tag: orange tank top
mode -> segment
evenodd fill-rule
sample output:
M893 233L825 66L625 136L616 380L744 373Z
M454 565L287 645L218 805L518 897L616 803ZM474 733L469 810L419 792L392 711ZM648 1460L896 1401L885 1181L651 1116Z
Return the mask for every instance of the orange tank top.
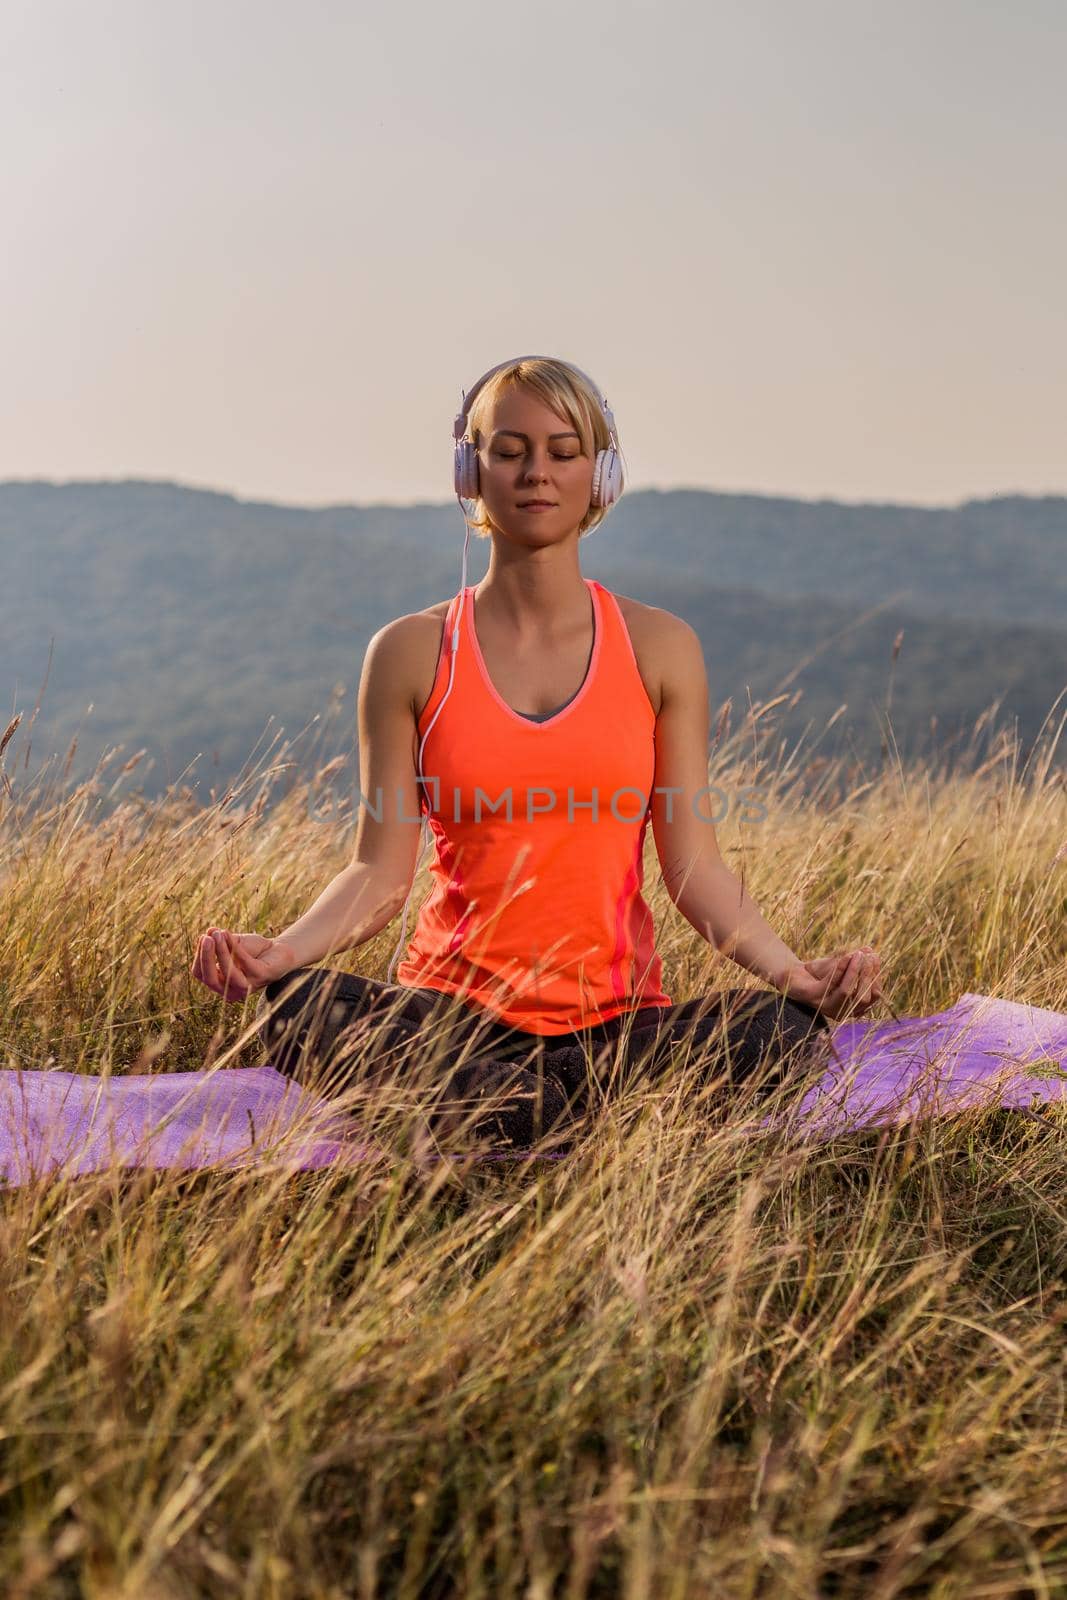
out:
M544 722L532 722L507 705L490 680L474 628L473 585L465 589L451 691L445 696L453 666L452 638L461 596L450 601L433 688L417 722L419 741L434 721L422 751L421 807L435 840L431 890L422 904L405 958L397 966L398 983L456 994L508 1025L542 1035L560 1034L605 1020L637 1006L668 1006L650 909L643 896L643 854L653 788L655 713L640 675L627 626L614 595L596 580L586 578L593 608L594 644L585 680L575 696Z

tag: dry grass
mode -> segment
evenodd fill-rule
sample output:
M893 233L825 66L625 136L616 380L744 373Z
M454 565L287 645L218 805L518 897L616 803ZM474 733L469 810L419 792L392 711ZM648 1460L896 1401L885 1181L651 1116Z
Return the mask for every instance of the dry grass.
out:
M1067 1260L1063 1108L1045 1126L994 1110L816 1145L756 1130L746 1104L717 1109L683 1060L671 1080L608 1104L568 1160L509 1164L395 1162L342 1172L109 1172L11 1190L1 1198L0 1583L8 1600L185 1600L194 1597L562 1597L1050 1597L1067 1593L1067 1444L1064 1361ZM347 820L322 804L322 774L266 804L278 762L203 810L186 789L96 812L121 779L42 793L9 760L3 782L2 1064L108 1074L261 1061L249 1005L228 1008L189 977L195 935L210 924L278 932L346 860ZM720 842L769 919L803 955L866 941L881 951L891 1005L902 1016L939 1011L970 989L1067 1011L1067 796L1050 747L1023 772L1009 743L968 775L886 769L866 776L761 752L763 712L714 748L711 777L728 791L761 782L770 814L761 824L720 826ZM651 895L675 999L745 976L710 953L668 905L650 868ZM383 978L400 922L334 964Z

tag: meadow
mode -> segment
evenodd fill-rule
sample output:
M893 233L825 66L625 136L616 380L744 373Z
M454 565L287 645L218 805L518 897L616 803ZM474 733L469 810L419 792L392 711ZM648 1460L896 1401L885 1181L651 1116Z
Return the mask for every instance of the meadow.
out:
M418 1096L407 1085L352 1101L391 1156L345 1170L107 1171L7 1188L0 1200L0 1588L8 1600L262 1600L512 1600L897 1597L1048 1600L1067 1593L1067 1217L1064 1102L1041 1118L994 1107L814 1142L756 1125L793 1082L758 1103L681 1056L668 1079L604 1099L566 1159L479 1163L457 1146L443 1162L417 1159ZM347 860L350 816L327 792L328 767L271 756L208 806L177 785L152 803L121 793L137 763L109 754L86 783L32 780L12 738L0 769L0 1066L117 1074L263 1062L251 1001L232 1007L191 978L194 939L209 925L277 934ZM1053 738L1024 764L1008 735L971 770L902 767L890 747L879 771L856 771L780 748L762 706L712 748L709 782L764 787L766 819L723 821L719 844L773 926L804 957L867 942L880 951L887 1002L900 1017L940 1011L970 990L1067 1012L1067 786ZM645 880L673 998L748 978L704 943L669 903L650 855ZM384 978L400 919L330 964Z

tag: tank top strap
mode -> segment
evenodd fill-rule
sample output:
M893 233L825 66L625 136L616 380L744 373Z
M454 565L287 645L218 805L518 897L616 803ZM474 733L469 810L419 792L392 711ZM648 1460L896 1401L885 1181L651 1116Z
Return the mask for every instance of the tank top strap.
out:
M453 641L456 635L462 591L453 596L448 605L443 622L436 670L430 693L417 719L416 725L420 739L427 730L429 724L446 692L452 668L454 649ZM457 664L462 657L462 649L458 652Z
M601 696L607 695L616 705L627 705L631 714L643 719L656 717L640 670L629 628L617 598L611 589L594 579L600 603L599 611L604 633L601 652Z

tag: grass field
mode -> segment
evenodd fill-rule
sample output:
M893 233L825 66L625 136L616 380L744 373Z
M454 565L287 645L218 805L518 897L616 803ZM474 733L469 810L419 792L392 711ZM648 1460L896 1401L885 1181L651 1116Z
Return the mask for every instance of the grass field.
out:
M760 1130L748 1099L730 1105L683 1060L673 1078L605 1105L568 1158L554 1162L422 1164L404 1155L403 1106L380 1113L397 1158L342 1172L110 1172L10 1189L0 1197L0 1589L7 1600L406 1597L669 1600L679 1597L1052 1597L1067 1594L1067 1205L1064 1107L1043 1122L997 1108L814 1144ZM229 1007L190 977L194 938L208 925L279 933L347 859L344 815L321 803L321 772L265 805L280 762L204 810L185 790L98 816L95 804L125 773L43 796L10 755L0 779L3 922L0 928L0 1065L118 1073L261 1062L251 1003ZM719 828L721 848L777 931L804 957L865 941L880 951L887 999L902 1017L942 1010L970 990L1067 1012L1067 792L1049 754L1022 771L1009 743L967 775L903 770L890 757L875 775L826 771L798 793L799 759L752 754L751 726L713 751L712 781L766 786L767 820ZM675 914L651 865L646 877L673 999L746 979ZM384 978L400 921L332 964Z

